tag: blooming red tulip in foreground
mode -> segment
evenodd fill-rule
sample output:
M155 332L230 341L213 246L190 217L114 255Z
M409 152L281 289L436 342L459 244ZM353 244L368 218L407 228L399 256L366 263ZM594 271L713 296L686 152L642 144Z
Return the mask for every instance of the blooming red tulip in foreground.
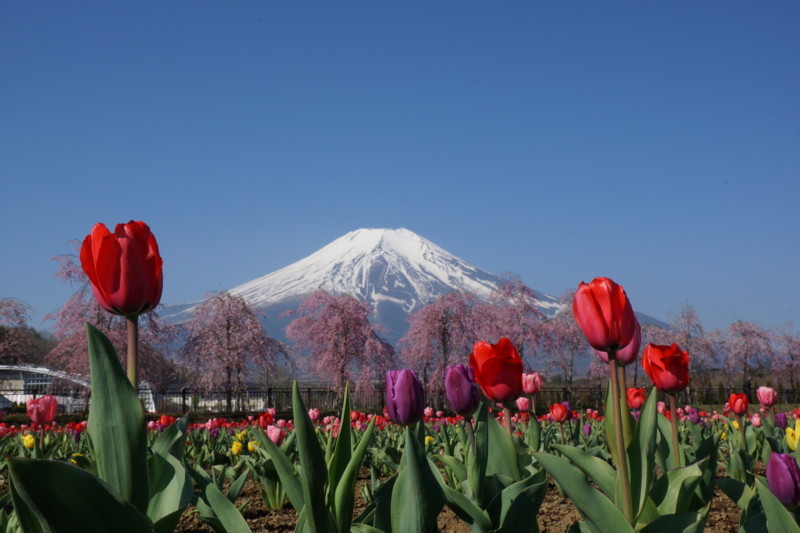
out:
M637 322L632 307L622 286L617 284L609 278L599 277L588 283L581 283L578 288L573 301L573 311L575 319L591 346L597 350L608 352L615 352L627 346L633 339Z
M117 224L113 235L103 223L96 224L84 240L80 254L81 265L91 282L95 296L102 307L112 313L129 317L134 317L153 309L159 304L163 286L162 261L156 240L145 222L130 221L126 224Z
M470 354L469 363L474 372L475 378L487 398L499 403L508 404L516 400L522 393L522 374L523 366L522 361L516 349L511 341L504 337L499 340L497 344L491 344L485 341L480 341L474 344L472 354Z

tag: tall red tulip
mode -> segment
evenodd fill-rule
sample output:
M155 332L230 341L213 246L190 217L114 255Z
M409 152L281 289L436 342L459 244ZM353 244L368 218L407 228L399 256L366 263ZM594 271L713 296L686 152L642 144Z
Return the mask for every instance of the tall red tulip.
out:
M112 235L103 223L96 224L83 243L80 254L81 265L91 282L95 296L102 307L111 313L126 316L128 332L127 353L127 374L133 388L138 388L138 316L153 309L159 304L163 286L162 261L156 240L149 228L144 222L131 221L126 224L118 224Z
M55 397L48 394L35 399L29 399L27 402L27 413L33 422L39 425L44 425L50 423L56 418L58 403Z
M687 352L683 351L674 343L670 346L662 345L657 345L650 343L645 347L642 357L642 363L645 371L659 390L671 394L684 390L690 383L689 369L689 357Z
M522 394L522 377L523 363L516 349L510 340L504 337L499 340L497 344L491 344L485 341L475 343L469 358L469 363L473 370L477 382L486 396L493 401L504 404L509 404L514 401Z
M564 405L560 403L556 403L551 405L550 409L550 413L554 421L559 423L563 423L567 421L571 416L571 412L569 408Z
M641 327L634 315L635 325L633 338L625 347L617 351L615 358L619 366L626 366L636 361L638 357L641 346ZM599 349L596 353L605 363L609 363L608 353Z
M742 416L746 415L748 410L749 404L749 400L746 394L742 393L735 393L730 395L728 402L731 409L736 415Z
M163 286L162 261L156 240L149 228L144 222L131 221L126 224L117 224L113 235L103 223L96 224L84 240L80 254L81 265L91 282L94 293L101 306L109 312L128 317L137 316L154 308L159 304Z
M627 403L631 409L641 409L646 399L645 388L627 388Z
M636 319L631 305L623 288L607 277L597 277L590 283L581 283L578 288L573 301L573 312L577 323L593 348L606 352L616 352L629 344L632 340L635 333Z

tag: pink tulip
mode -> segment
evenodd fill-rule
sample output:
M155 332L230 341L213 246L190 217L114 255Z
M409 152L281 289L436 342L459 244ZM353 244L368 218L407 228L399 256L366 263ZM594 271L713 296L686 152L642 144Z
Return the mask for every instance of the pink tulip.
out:
M267 436L274 442L276 446L280 446L283 441L285 437L284 431L278 427L271 425L267 427L266 432Z
M757 389L757 397L760 404L767 408L773 407L777 402L777 393L772 387L762 386Z
M425 417L428 418L429 418L433 417L434 413L434 409L432 407L428 406L429 407L425 407L423 412Z
M312 408L308 410L308 415L312 422L316 422L318 421L320 417L320 413L319 409L315 408Z
M759 427L762 425L762 421L761 417L758 413L754 413L751 417L751 424L755 427Z
M543 383L540 375L537 371L532 373L528 374L523 373L522 377L522 381L523 389L524 393L530 395L534 395L539 393L542 387Z
M661 401L660 400L657 404L657 410L659 414L665 415L666 411L666 406L665 402Z
M524 397L517 398L516 403L517 409L521 412L526 412L530 410L530 402L528 398L523 396Z
M58 403L55 397L51 395L44 395L37 399L31 399L27 401L27 413L33 422L39 425L45 425L51 422L55 419L57 413Z

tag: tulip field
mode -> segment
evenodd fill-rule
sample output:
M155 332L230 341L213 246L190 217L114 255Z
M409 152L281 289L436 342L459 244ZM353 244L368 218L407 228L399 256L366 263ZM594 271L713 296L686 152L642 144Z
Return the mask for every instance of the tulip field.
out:
M305 404L295 383L290 417L282 418L271 408L236 421L217 418L199 422L165 416L147 422L133 384L137 384L138 317L158 305L161 293L161 262L154 236L143 222L118 225L114 234L98 224L82 244L81 263L104 310L126 318L129 338L126 371L107 336L90 324L86 328L92 395L87 421L58 424L56 399L47 395L27 403L30 424L0 424L3 486L0 532L145 532L198 531L241 532L276 529L309 532L414 533L436 531L510 532L547 531L634 533L725 531L800 533L796 512L800 505L800 469L797 449L800 436L800 410L778 412L773 388L758 387L758 409L745 394L732 394L723 410L709 412L677 403L678 394L689 386L691 356L676 344L641 346L641 329L623 288L607 277L579 284L572 308L576 323L609 371L604 404L576 412L567 402L552 404L544 414L531 411L543 383L537 373L523 374L523 361L511 340L477 341L461 363L447 366L442 385L450 410L444 413L427 407L424 385L411 369L387 370L384 412L366 413L351 410L349 385L345 385L339 413L325 413ZM626 366L640 363L653 384L651 389L626 388ZM281 524L257 525L250 511L254 508L286 518Z

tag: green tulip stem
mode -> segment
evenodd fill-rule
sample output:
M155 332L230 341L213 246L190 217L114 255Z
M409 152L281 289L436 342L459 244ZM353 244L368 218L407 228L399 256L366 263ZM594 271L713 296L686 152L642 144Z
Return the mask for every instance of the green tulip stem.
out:
M563 422L559 422L560 433L561 437L561 445L564 445L565 443L564 427L564 423Z
M130 382L134 389L138 393L138 315L131 317L127 317L127 375Z
M612 407L614 415L614 430L615 448L617 457L616 460L623 502L623 514L630 523L633 523L633 508L627 462L627 455L624 438L621 416L620 393L620 387L616 359L615 360L616 352L612 351L608 353L609 359L609 371L611 386Z
M741 435L741 449L747 450L745 423L746 418L740 415L736 415L738 422Z
M630 409L628 405L627 394L627 386L626 367L619 364L617 368L620 382L620 402L624 415L620 417L622 418L623 433L625 441L625 446L627 447L632 439L632 430L631 423L632 417L629 415Z
M466 431L469 438L470 444L472 451L473 457L477 457L477 452L476 439L473 426L473 420L471 416L469 418L465 419L464 424L465 422Z
M509 407L504 406L503 408L504 418L504 422L507 432L510 438L512 435L512 431L511 412Z
M680 452L679 433L677 421L677 404L675 395L671 393L666 393L669 399L670 409L670 418L672 430L673 463L674 470L680 468Z
M536 417L536 413L535 404L536 395L528 395L528 396L530 404L531 413L532 412L534 417Z

